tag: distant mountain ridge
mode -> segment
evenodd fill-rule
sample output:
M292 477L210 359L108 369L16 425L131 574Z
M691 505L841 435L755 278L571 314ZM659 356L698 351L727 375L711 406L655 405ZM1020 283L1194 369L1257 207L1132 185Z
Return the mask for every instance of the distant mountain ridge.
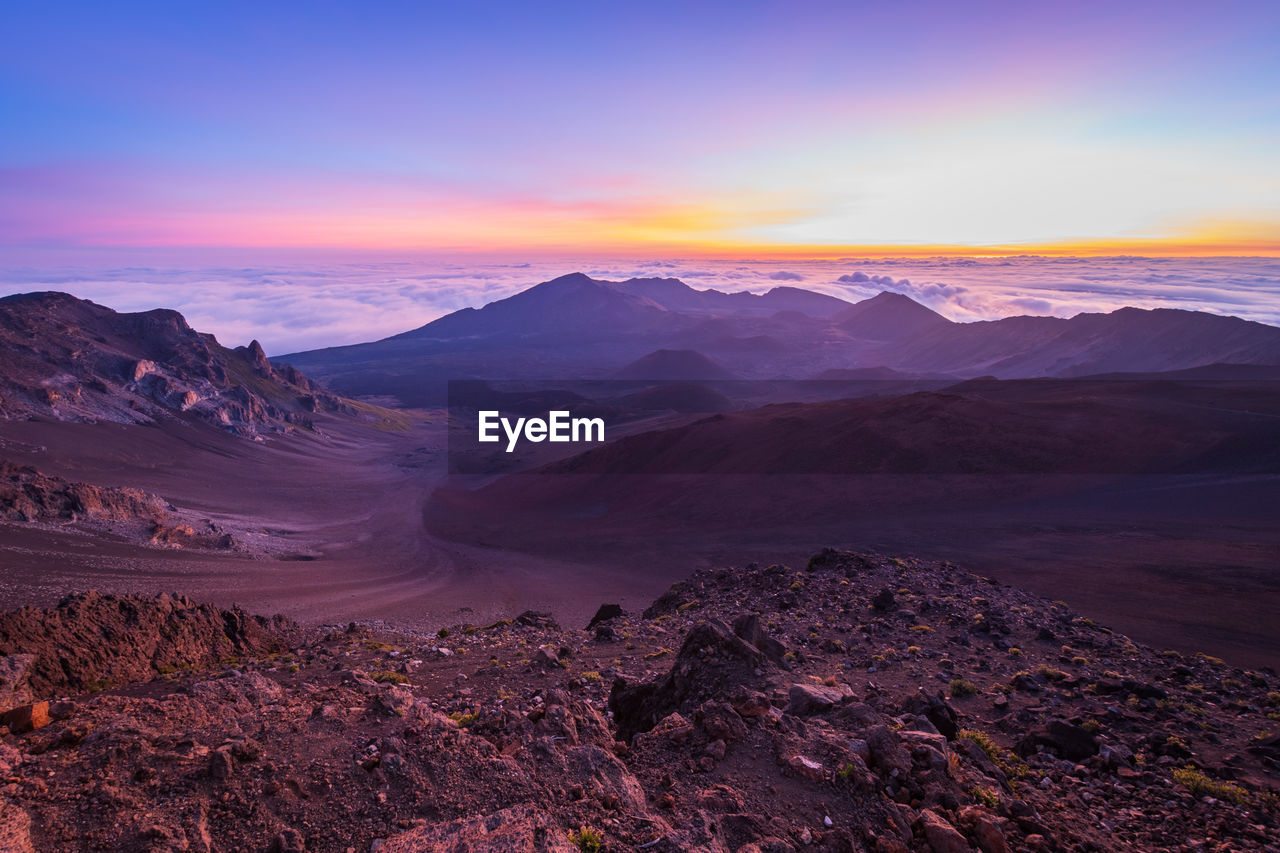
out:
M295 365L345 395L392 395L409 405L426 404L429 385L457 378L608 378L657 350L693 351L737 377L748 379L803 379L877 370L917 376L968 378L989 375L1001 378L1066 377L1119 372L1169 372L1213 364L1280 365L1280 328L1237 318L1184 310L1123 308L1106 314L1081 314L1071 318L1019 316L984 322L955 322L900 293L884 292L855 303L794 287L776 287L762 294L698 290L675 278L642 278L607 282L573 272L476 309L464 309L382 341L285 355L274 360Z

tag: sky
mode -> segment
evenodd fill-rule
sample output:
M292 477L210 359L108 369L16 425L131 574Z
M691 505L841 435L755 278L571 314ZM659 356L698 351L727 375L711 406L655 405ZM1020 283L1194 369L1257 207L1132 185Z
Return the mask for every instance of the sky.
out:
M881 2L411 3L55 3L7 4L0 40L0 245L6 248L127 247L292 248L473 253L811 257L867 254L1278 254L1280 245L1280 3L1268 2Z
M756 291L788 282L853 298L895 288L960 321L1035 312L1062 316L1123 306L1184 307L1280 322L1280 2L857 2L491 2L6 3L0 37L0 294L59 288L125 311L171 306L230 344L260 338L270 354L383 337L577 269L608 279L667 272L700 286Z

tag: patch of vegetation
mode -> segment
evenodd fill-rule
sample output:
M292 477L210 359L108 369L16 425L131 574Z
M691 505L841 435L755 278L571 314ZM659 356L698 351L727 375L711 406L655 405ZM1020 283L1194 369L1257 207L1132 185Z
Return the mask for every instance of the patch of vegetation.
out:
M380 683L401 684L408 684L410 680L405 674L388 670L382 670L370 673L370 677L376 682Z
M978 730L962 729L959 733L958 737L968 739L975 743L1000 770L1010 779L1018 779L1030 771L1026 764L1017 756L1003 749L987 734Z
M1069 678L1068 673L1050 666L1046 664L1042 664L1037 670L1038 674L1047 680L1056 682Z
M962 678L954 678L949 683L949 691L951 696L956 698L977 695L982 691L972 682Z
M1174 771L1174 779L1188 789L1196 797L1209 796L1238 805L1247 805L1250 800L1249 793L1239 785L1210 778L1190 764L1183 768Z
M478 720L479 716L479 712L453 712L448 717L455 722L460 727L465 728L470 726Z
M597 853L601 850L603 842L603 836L601 832L593 827L582 825L579 829L569 834L569 841L582 853Z
M584 680L595 682L601 681L603 676L597 671L586 671L580 674Z
M998 794L991 789L980 786L975 786L968 791L975 801L993 810L997 808L999 803Z
M935 633L935 629L930 626L921 624L911 626L908 630L914 633Z
M656 651L649 653L644 656L644 659L649 660L660 658L675 653L670 648L661 648Z

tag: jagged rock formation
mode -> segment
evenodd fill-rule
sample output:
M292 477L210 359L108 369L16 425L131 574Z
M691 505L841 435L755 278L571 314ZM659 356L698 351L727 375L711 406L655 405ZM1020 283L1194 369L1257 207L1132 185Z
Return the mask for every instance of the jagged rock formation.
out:
M0 655L34 657L25 668L23 681L32 695L44 699L148 680L165 673L211 666L223 661L281 651L298 638L298 627L279 616L269 620L254 616L237 607L227 610L192 602L183 596L164 594L155 597L102 595L90 592L67 597L52 609L27 608L0 614Z
M257 342L231 350L220 345L212 335L198 333L174 310L156 310L132 314L121 313L60 292L17 294L0 300L0 419L51 418L67 421L146 423L187 416L239 434L282 432L298 427L310 428L314 412L344 410L345 402L322 390L292 367L273 367Z
M17 466L0 461L0 522L89 526L98 529L104 527L136 541L164 548L201 548L227 551L240 547L235 537L211 520L189 518L162 498L137 489L99 486L48 476L29 466Z
M17 466L0 461L0 520L30 521L73 520L84 517L110 520L131 519L161 520L170 508L166 502L156 496L136 489L101 487L83 483L72 483L59 478L47 476L28 466Z
M374 631L353 623L271 656L250 647L255 623L180 601L79 600L58 617L27 612L9 662L35 642L37 663L86 645L139 647L119 666L68 656L64 673L82 666L156 680L51 704L0 741L0 771L13 782L1 791L0 836L14 850L539 851L880 851L932 853L1200 849L1263 850L1277 847L1275 738L1256 737L1280 711L1275 673L1243 671L1204 656L1154 652L1055 603L940 564L826 551L801 570L778 566L700 571L671 589L642 617L605 609L591 630L562 630L538 615L427 633ZM203 653L234 633L248 656L235 666L168 672L168 648ZM56 677L33 671L30 689L39 699Z

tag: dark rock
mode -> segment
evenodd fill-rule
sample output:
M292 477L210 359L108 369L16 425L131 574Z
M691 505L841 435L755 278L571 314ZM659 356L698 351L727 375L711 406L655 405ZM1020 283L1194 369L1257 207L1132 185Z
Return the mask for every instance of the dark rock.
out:
M676 711L689 712L706 700L728 697L739 687L758 683L762 678L755 673L771 668L770 660L756 647L735 634L723 623L714 620L697 624L686 637L667 676L659 680L637 684L615 683L608 701L623 739L629 740L637 733L650 730L658 720Z
M588 623L585 629L590 630L595 628L599 623L624 616L624 612L620 605L616 604L602 604Z
M767 634L761 626L757 614L744 614L736 619L733 624L733 630L734 634L756 648L775 664L781 664L787 651L784 645Z
M544 628L557 631L561 628L554 618L549 613L530 610L527 610L515 617L514 622L518 625L528 627Z
M895 596L893 591L888 588L883 589L872 598L871 603L872 608L881 612L886 612L893 608L895 601Z
M1098 741L1094 735L1081 727L1060 719L1050 719L1043 728L1031 732L1017 743L1015 748L1018 754L1025 757L1034 754L1040 746L1052 751L1062 758L1073 761L1082 761L1098 753L1099 749Z
M920 691L913 695L906 697L901 704L902 711L925 717L937 730L949 740L954 740L959 732L958 714L941 695L930 695Z
M834 687L816 684L794 684L789 691L789 702L786 712L798 716L807 716L824 713L836 706L853 698L853 694L847 685L840 684Z

